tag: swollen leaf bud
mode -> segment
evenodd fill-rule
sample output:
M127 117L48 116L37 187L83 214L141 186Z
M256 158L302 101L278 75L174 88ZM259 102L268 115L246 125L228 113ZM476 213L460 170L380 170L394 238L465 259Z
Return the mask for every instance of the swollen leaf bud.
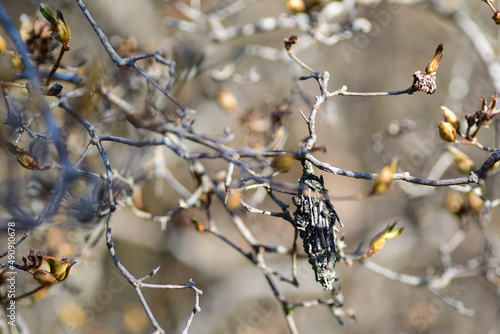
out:
M238 108L238 101L234 94L226 90L220 90L217 97L218 98L218 102L226 109L233 112L236 112Z
M404 227L394 230L395 227L399 221L399 219L388 224L386 228L381 232L376 235L370 242L369 250L366 256L374 256L384 247L386 240L394 238L398 236L404 231Z
M393 179L392 175L396 172L398 160L393 158L390 165L384 166L379 174L375 180L375 183L372 190L372 194L381 194L386 192L389 188L391 184Z
M463 198L455 191L452 190L447 193L445 199L445 205L447 209L451 212L456 215L460 215L463 210L463 206L464 202Z
M484 206L484 202L479 195L473 192L469 192L468 197L469 204L470 206L476 213L480 214L483 210Z
M76 262L69 263L66 257L65 257L60 261L56 261L56 259L50 256L45 256L44 259L46 261L50 268L50 272L57 282L60 282L66 279L69 274L71 268Z
M56 21L52 12L44 2L40 3L40 11L44 18L52 24L55 24L56 22Z
M64 45L69 49L68 42L69 42L71 33L69 28L66 24L62 13L59 9L56 11L57 15L57 20L51 11L46 4L42 3L40 5L40 11L44 17L51 25L51 36L58 41Z
M33 272L33 278L43 286L49 286L59 282L58 281L51 273L47 271L42 269L39 269Z
M450 142L454 142L456 139L456 130L454 126L451 123L443 121L440 121L439 126L438 124L439 133L440 137L445 141Z
M474 164L474 163L471 158L469 158L466 154L459 150L453 147L449 147L447 150L453 154L454 158L454 162L457 169L462 173L467 175L475 169Z
M54 277L60 282L64 280L68 277L71 268L75 263L76 262L69 263L67 259L63 259L63 260L57 263L55 267Z
M52 36L57 40L64 45L67 45L70 39L71 35L70 29L69 28L66 24L64 20L63 16L59 9L57 11L57 18L58 16L57 22L56 29L54 29L54 25L52 31L53 31Z
M445 106L441 106L442 114L443 112L444 121L449 123L458 131L460 127L460 123L455 113L449 109Z
M42 170L45 168L40 166L39 166L37 158L31 154L31 153L16 145L14 145L8 142L6 142L6 147L8 151L14 155L19 163L20 164L24 167L31 170Z
M240 205L240 201L242 198L243 197L241 192L240 191L231 190L228 194L226 203L227 207L231 210L233 210L237 209Z

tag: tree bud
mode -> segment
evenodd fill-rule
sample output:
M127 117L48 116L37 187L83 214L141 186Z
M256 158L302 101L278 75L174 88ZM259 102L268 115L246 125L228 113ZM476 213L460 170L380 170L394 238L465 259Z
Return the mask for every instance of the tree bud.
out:
M441 137L444 141L450 142L454 142L456 139L456 130L454 126L450 123L445 121L440 121L439 126L438 124L440 138Z

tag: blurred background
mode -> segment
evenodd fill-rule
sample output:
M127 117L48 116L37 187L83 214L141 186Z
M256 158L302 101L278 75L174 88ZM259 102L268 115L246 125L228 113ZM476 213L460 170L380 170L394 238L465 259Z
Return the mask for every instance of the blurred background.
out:
M400 170L426 179L432 171L442 170L437 179L463 176L453 165L445 143L438 135L437 123L442 119L440 105L452 109L461 119L481 108L481 95L489 102L496 93L485 66L469 40L451 19L434 12L428 2L405 4L363 1L356 4L356 16L372 24L370 32L354 34L330 46L315 42L297 52L298 57L318 72L330 72L329 92L345 85L354 92L393 91L410 87L415 70L423 71L439 43L444 43L444 56L437 73L437 92L429 96L423 93L384 97L333 97L321 106L317 127L318 144L325 148L314 156L338 168L375 173L397 156ZM307 41L307 34L295 28L282 29L213 42L207 34L188 33L165 24L164 17L186 20L171 1L91 0L84 1L97 23L123 55L129 49L150 52L161 48L169 59L177 60L177 73L187 72L196 65L204 69L190 80L180 80L173 90L183 103L196 111L194 129L209 136L222 135L227 126L236 137L228 147L260 147L270 133L271 115L278 104L287 104L282 149L297 151L308 130L299 109L307 115L312 105L297 97L297 76L310 74L292 64L283 51L283 39L293 33ZM175 215L163 233L158 222L137 217L129 208L120 208L114 217L113 230L117 254L131 273L140 278L160 264L162 269L148 283L183 284L192 279L202 291L201 312L195 316L190 333L289 333L280 303L276 301L264 275L250 261L213 235L197 232L190 221L208 222L202 209L186 209ZM393 220L400 219L405 233L389 242L372 261L391 270L420 277L443 271L439 248L463 230L466 235L452 255L452 263L463 264L481 254L485 233L500 233L499 208L492 208L488 215L477 214L459 218L445 206L449 188L429 188L395 181L387 193L362 200L351 199L369 192L373 184L369 181L322 173L333 204L345 227L339 230L347 244L347 253L367 247L371 238ZM95 238L95 245L86 249L66 281L51 288L44 298L28 306L19 301L17 309L33 333L150 333L152 329L133 290L117 270L106 248L102 222L72 222L67 206L54 223L42 226L16 253L27 254L29 249L51 249L56 259L78 253ZM443 291L475 312L472 316L461 315L424 287L410 286L381 277L355 262L351 267L337 263L338 285L343 291L345 309L354 309L356 320L345 318L342 327L326 306L295 309L294 316L300 333L498 333L499 305L498 288L483 277L459 278ZM71 31L71 49L62 62L76 67L81 63L82 74L124 89L122 97L140 111L145 108L151 88L129 69L118 69L111 61L75 1L46 1L50 8L60 8ZM161 156L173 176L192 192L196 186L185 161L166 149L149 148L139 149L110 143L107 147L113 169L137 180L144 180L140 191L144 210L160 215L175 208L181 198L165 181L146 178L152 156ZM150 307L167 333L180 333L195 301L191 290L143 290ZM285 220L248 213L241 207L239 212L250 231L264 244L292 247L294 228ZM314 273L305 257L298 261L299 289L285 283L277 283L288 300L297 302L331 297L314 279ZM249 1L245 8L223 21L227 27L292 13L283 0ZM499 30L490 19L491 11L483 2L458 1L446 1L441 4L467 13L496 48ZM81 101L82 111L97 128L107 134L124 134L117 124L126 122L109 104ZM23 204L36 213L40 205L22 195L31 180L6 150L2 150L2 183L14 178ZM243 248L248 249L220 202L214 200L210 212L221 233ZM23 12L32 17L38 12L38 2L21 0L4 2L16 23ZM290 278L291 256L265 254L269 265ZM277 59L272 60L239 52L249 44L276 50ZM295 161L288 172L276 177L277 181L295 183L302 174L300 163ZM460 147L479 168L490 154L464 145ZM489 201L499 197L498 176L491 176L484 187ZM211 178L227 168L227 161L203 160ZM320 93L315 81L310 80L299 83L311 102ZM234 73L226 80L214 80L212 70L221 70L228 64L235 64ZM227 6L231 1L202 1L202 12L208 13ZM479 142L495 148L494 126L480 133ZM87 158L89 167L98 174L104 171L97 152ZM31 277L20 272L17 280L20 291L36 285ZM12 216L6 190L2 191L5 222ZM281 211L271 201L256 201L258 209ZM221 91L238 101L229 106L221 97ZM243 192L244 200L255 200L257 192ZM136 131L127 135L148 139L146 132ZM279 194L281 200L291 205L291 196ZM12 142L12 135L3 130L2 139ZM69 145L85 147L76 137ZM93 109L110 110L106 118ZM342 25L346 19L342 15L334 24ZM84 134L74 123L73 131ZM458 193L465 202L468 194ZM207 149L193 145L195 151Z

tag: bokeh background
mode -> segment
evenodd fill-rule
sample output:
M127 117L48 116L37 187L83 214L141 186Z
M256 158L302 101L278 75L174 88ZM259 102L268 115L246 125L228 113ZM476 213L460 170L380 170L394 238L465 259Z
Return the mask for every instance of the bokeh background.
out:
M440 106L446 105L461 117L480 108L480 95L490 100L495 92L485 67L465 35L451 20L435 13L425 1L410 5L362 2L356 15L372 22L372 31L327 47L317 43L297 53L301 59L319 72L328 71L331 76L328 90L333 91L345 84L351 92L388 91L409 88L414 70L424 70L439 42L445 45L444 58L438 70L436 94L429 96L421 94L381 97L333 97L322 106L317 126L318 144L325 147L325 152L316 152L317 157L337 167L364 172L378 172L387 162L373 136L389 130L393 134L409 123L413 131L383 139L384 152L399 159L401 169L419 177L427 177L438 160L445 155L447 144L438 137L437 124L442 118ZM192 278L203 292L200 313L195 316L190 333L288 333L283 312L261 272L244 257L212 235L199 233L192 226L191 219L207 220L202 210L190 209L176 215L163 233L157 222L140 219L124 207L114 217L114 235L117 253L127 268L139 278L160 264L162 268L150 283L186 283ZM337 269L346 307L355 310L356 320L346 319L342 327L326 307L299 308L293 313L300 333L498 333L499 306L498 287L480 277L457 279L444 292L475 311L473 316L462 316L425 288L409 286L378 276L357 263L350 268L339 262ZM444 202L448 189L432 189L395 182L387 194L358 201L344 199L370 191L371 182L323 173L333 203L344 224L341 231L351 252L364 245L390 221L401 218L405 231L401 236L390 241L373 261L392 270L424 277L432 267L437 273L443 270L438 249L460 229L460 220L445 208ZM149 333L152 329L132 288L121 276L111 260L102 235L73 269L68 280L50 289L48 295L31 305L18 305L18 311L34 333ZM213 81L207 73L201 73L176 92L184 103L197 111L195 129L210 135L220 135L228 125L237 136L231 147L242 147L249 138L244 129L242 119L251 112L266 125L275 105L289 96L295 80L290 73L287 59L273 61L245 55L238 60L236 71L243 79L256 72L261 77L257 82ZM169 1L87 0L86 5L99 25L110 38L130 38L147 50L161 49L179 64L178 72L189 67L210 44L206 36L184 33L163 23L164 16L183 18ZM71 50L64 62L76 64L81 57L87 58L86 70L98 68L105 74L119 73L74 1L46 1L50 8L61 8L72 31ZM180 333L195 301L191 290L144 290L156 317L168 333ZM103 234L103 229L61 224L40 230L17 253L24 254L31 248L51 247L59 250L58 258L79 251L89 235ZM247 226L262 243L291 246L294 230L287 221L243 212ZM218 44L205 63L214 62L241 46L256 44L281 50L283 38L293 33L303 35L299 30L283 29L234 39ZM301 259L298 266L300 288L278 284L289 300L298 301L329 297L315 280L307 259ZM128 170L131 177L140 175L154 149L142 150L115 145L110 153L112 166L115 170ZM254 1L224 22L229 26L289 12L283 0ZM175 208L180 198L166 183L160 185L150 182L143 185L143 199L151 211L160 214ZM308 129L298 110L307 113L311 106L299 100L290 104L285 126L287 135L284 149L297 150ZM482 1L456 1L445 2L467 12L496 46L499 30L490 19L491 12ZM482 237L481 228L472 217L465 227L465 239L453 254L452 261L461 264L479 254ZM186 163L171 152L163 151L165 159L171 173L191 191L195 188ZM212 212L220 231L241 246L245 246L219 202L214 201ZM36 1L4 1L15 20L23 13L34 15L39 7ZM271 267L289 275L291 268L290 256L266 255ZM221 89L237 97L237 108L229 112L216 100ZM141 94L123 97L138 108L143 105L148 86L137 80ZM17 170L11 156L2 150L4 181ZM301 175L300 162L295 162L289 172L278 177L282 182L295 182ZM463 147L465 151L479 166L489 155L472 147ZM489 200L499 197L498 176L493 176L486 187ZM493 208L489 216L492 234L500 232L499 208ZM225 161L205 161L211 176L228 167ZM494 129L482 132L479 139L485 145L494 147ZM319 93L316 83L310 80L302 83L304 90L312 97ZM201 1L207 12L228 3L224 1ZM19 289L35 285L30 277L18 274ZM457 177L461 174L451 166L442 177ZM276 206L264 201L259 208L277 211ZM280 199L291 204L291 197L283 195ZM243 194L249 199L253 192Z

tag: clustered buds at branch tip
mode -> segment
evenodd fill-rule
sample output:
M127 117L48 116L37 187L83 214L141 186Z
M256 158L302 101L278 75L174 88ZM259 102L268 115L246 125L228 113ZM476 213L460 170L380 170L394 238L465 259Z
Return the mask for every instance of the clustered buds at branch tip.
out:
M458 192L451 189L446 195L445 200L445 207L452 213L458 217L462 217L472 214L470 213L479 214L484 210L485 203L481 196L472 191L468 193L466 198Z
M497 94L495 91L495 95L489 105L488 104L485 98L481 96L482 105L480 110L476 111L474 114L465 116L467 123L467 128L465 138L470 141L474 140L482 126L489 129L489 125L493 118L500 113L500 109L496 110ZM471 133L471 129L475 127L474 131Z
M56 10L57 18L56 20L52 12L45 3L40 3L40 12L44 17L51 25L51 36L65 46L69 48L67 45L70 39L71 34L69 28L65 22L62 12L58 9Z
M30 250L28 257L21 257L24 265L19 268L33 275L33 277L41 286L49 286L64 281L68 276L71 268L76 262L69 263L68 259L64 256L59 262L53 257L45 255L40 251L35 254L35 250ZM43 259L48 264L49 270L41 269Z
M54 257L48 256L44 256L44 259L47 263L49 265L50 271L42 269L36 269L33 273L33 278L43 286L50 286L57 283L64 281L68 276L71 268L76 262L69 263L69 262L65 256L61 261L56 261Z

